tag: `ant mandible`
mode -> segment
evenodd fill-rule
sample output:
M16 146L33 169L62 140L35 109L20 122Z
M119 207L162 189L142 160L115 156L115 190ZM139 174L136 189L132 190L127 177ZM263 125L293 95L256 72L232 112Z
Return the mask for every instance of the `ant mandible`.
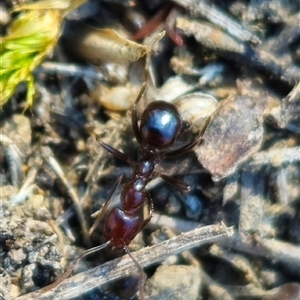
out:
M123 187L120 198L120 208L116 207L109 212L106 218L104 225L103 234L107 242L114 248L127 251L127 247L136 236L147 224L151 220L153 209L153 204L149 193L145 186L155 177L160 177L165 181L183 191L186 192L190 190L189 185L183 181L177 180L166 175L154 172L155 167L163 158L176 156L184 153L192 149L202 138L202 134L208 125L207 121L199 137L178 149L167 151L173 145L183 127L183 122L175 106L169 102L161 101L155 101L150 103L143 112L140 121L140 125L138 125L137 110L137 105L143 95L147 85L144 83L132 107L132 126L136 139L139 144L139 153L138 160L134 162L127 158L125 154L101 141L100 145L111 154L115 157L130 164L133 171L132 177ZM97 220L91 229L90 234L94 231L107 208L110 201L115 190L118 186L122 178L121 176L114 186ZM146 218L143 217L144 206L146 206L148 214Z

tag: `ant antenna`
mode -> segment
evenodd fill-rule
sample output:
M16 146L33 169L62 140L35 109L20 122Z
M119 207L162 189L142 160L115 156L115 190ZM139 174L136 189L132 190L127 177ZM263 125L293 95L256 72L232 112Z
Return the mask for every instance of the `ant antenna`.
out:
M108 207L114 193L116 189L117 189L121 182L123 177L123 174L121 174L115 183L109 194L109 195L97 218L93 225L90 229L89 232L90 237L95 230L99 224L105 213Z
M139 144L143 141L142 140L140 133L140 130L138 126L138 122L137 117L136 107L138 103L141 99L144 93L148 83L144 82L136 99L132 107L132 113L131 115L132 125L135 137Z

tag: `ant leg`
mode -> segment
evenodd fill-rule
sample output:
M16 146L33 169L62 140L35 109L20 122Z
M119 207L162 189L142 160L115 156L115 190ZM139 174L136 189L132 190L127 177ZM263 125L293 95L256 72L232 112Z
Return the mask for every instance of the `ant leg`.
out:
M44 293L52 289L57 287L59 285L66 279L68 278L73 271L78 262L85 257L91 254L99 251L103 249L109 245L110 243L110 241L107 242L101 245L88 249L84 251L79 255L77 257L71 266L67 269L65 273L54 282L51 284L45 287L41 290L41 293Z
M139 284L139 288L140 300L144 300L145 298L144 291L144 287L146 280L146 276L141 266L136 260L131 253L127 245L124 245L124 248L126 252L130 257L133 261L137 268L141 276L141 279ZM154 207L153 209L153 204L151 200L152 199L147 199L147 203L149 212L149 216L143 221L141 227L140 226L140 231L142 231L152 218Z
M149 213L148 217L144 220L143 221L140 228L140 231L142 231L150 221L153 215L154 207L153 208L153 203L151 199L147 199L146 202L148 206L148 213Z
M93 235L92 234L95 230L99 224L105 213L108 207L114 193L118 187L121 182L122 178L123 178L123 174L121 175L120 175L110 192L108 197L97 218L93 225L89 231L89 235Z
M132 107L131 115L132 125L133 130L137 141L138 141L139 145L142 141L142 137L141 139L140 131L138 125L137 114L136 107L138 103L142 97L145 91L147 84L145 83L143 83L142 87Z
M173 186L181 191L185 193L189 192L191 189L189 185L185 182L181 180L176 179L168 176L169 175L162 174L158 174L158 176L162 178L164 181Z
M183 154L183 153L187 152L193 148L199 143L202 141L202 138L211 121L211 117L208 117L205 122L204 126L203 126L199 135L195 140L183 146L178 149L168 152L164 153L163 156L166 157L171 157Z
M118 150L105 143L101 141L99 141L100 144L105 150L118 159L119 159L128 163L129 164L133 163L131 161L125 154Z
M168 152L164 153L163 156L166 157L172 157L183 154L186 152L187 152L194 148L197 144L201 142L202 138L197 137L197 139L183 146L178 149Z
M136 266L140 275L141 279L139 283L139 292L140 300L145 300L144 289L145 282L146 280L146 276L141 266L131 253L127 245L124 245L124 248L126 252L132 260Z

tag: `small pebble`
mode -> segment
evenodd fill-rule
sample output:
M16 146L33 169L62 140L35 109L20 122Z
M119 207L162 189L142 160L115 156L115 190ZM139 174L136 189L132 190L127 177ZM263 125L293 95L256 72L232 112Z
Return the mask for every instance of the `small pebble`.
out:
M155 273L147 282L145 288L147 299L152 300L166 300L170 299L175 300L184 300L182 299L194 300L198 299L199 291L201 286L201 282L200 271L197 267L191 266L179 265L175 265L169 266L165 265L158 268Z

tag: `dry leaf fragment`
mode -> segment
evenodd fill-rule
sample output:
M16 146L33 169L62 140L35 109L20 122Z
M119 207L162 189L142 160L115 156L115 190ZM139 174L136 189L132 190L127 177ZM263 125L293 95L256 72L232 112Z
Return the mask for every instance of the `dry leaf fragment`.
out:
M233 173L239 163L243 162L260 148L263 136L263 107L254 97L247 95L234 95L229 98L217 111L213 117L210 125L204 135L204 141L195 151L201 164L213 175L213 179L217 181Z
M212 115L215 110L217 109L218 103L216 99L213 96L199 92L194 92L180 97L175 101L175 105L178 109L182 118L186 121L191 125L194 132L200 132L207 118Z
M107 109L113 111L118 111L120 112L128 110L130 108L139 92L139 87L132 86L131 84L123 85L119 85L112 87L108 87L105 85L100 83L95 90L91 91L91 97L101 104Z
M205 22L201 22L189 19L185 17L179 17L176 21L176 27L182 30L186 36L194 36L197 41L207 47L211 49L220 49L223 51L227 51L237 53L244 53L245 49L244 44L236 40L229 35L223 32L218 28L209 23Z
M135 61L139 59L149 52L149 48L147 46L136 43L118 34L115 30L109 29L101 29L92 27L85 24L77 24L73 23L70 29L63 36L63 42L65 47L71 50L74 54L80 58L96 64L103 62L126 63Z

